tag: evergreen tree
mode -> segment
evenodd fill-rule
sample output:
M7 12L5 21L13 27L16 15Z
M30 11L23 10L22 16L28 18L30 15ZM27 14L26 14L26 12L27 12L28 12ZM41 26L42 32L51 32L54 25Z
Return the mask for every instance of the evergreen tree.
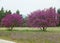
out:
M11 10L8 11L6 10L5 14L12 14Z
M16 14L20 14L19 9L18 11L17 9Z
M1 19L5 16L4 8L2 7L0 11L0 21L1 23Z
M58 14L60 14L60 7L57 11Z
M60 26L60 7L57 11L58 14L59 24L58 26Z

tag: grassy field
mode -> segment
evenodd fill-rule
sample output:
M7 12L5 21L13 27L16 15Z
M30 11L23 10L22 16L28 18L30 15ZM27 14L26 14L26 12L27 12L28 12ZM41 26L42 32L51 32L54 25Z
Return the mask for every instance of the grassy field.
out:
M60 43L60 27L48 27L46 31L42 31L36 28L34 28L30 27L32 28L24 27L19 28L21 27L18 28L16 27L12 30L14 31L7 31L5 27L5 29L3 28L0 29L0 39L2 39L14 41L17 43Z

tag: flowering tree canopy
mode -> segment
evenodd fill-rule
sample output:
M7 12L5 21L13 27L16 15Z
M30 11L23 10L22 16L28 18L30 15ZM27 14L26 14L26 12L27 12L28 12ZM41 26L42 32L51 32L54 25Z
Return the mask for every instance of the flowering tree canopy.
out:
M43 11L39 10L35 11L31 13L28 17L27 21L27 25L31 27L44 27L42 28L49 26L56 26L58 23L57 14L55 10L55 8L50 8L46 10L41 10Z
M1 24L2 26L9 27L13 27L16 26L14 27L18 26L22 26L23 20L22 15L17 14L13 13L15 14L8 14L2 19Z

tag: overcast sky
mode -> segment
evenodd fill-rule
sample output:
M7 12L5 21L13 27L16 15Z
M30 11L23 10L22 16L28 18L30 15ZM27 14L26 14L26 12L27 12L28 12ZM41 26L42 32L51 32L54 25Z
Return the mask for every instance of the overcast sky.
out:
M26 15L35 10L41 9L41 10L45 8L54 7L56 7L56 9L60 8L60 0L0 0L0 10L2 6L3 8L4 6L4 10L10 10L14 13L17 9L19 9L21 14Z

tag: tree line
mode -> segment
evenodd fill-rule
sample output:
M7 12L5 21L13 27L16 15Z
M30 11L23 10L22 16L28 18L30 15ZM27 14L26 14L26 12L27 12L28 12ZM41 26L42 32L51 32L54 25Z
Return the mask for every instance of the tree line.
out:
M10 28L7 30L13 30L13 27L36 27L41 28L42 26L42 30L45 31L47 27L50 27L55 26L53 27L58 26L60 26L60 10L59 8L56 13L56 10L57 9L50 7L49 9L39 10L34 11L30 13L27 17L23 18L22 13L21 15L18 9L15 13L10 12L12 11L11 10L7 11L8 10L4 11L4 8L1 8L0 13L0 27L5 27Z

